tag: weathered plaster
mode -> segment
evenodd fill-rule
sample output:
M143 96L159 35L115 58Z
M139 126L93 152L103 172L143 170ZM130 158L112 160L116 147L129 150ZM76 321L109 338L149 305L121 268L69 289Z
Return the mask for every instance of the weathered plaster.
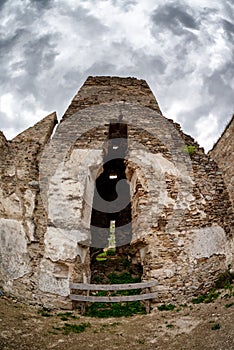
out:
M2 271L2 273L10 279L16 279L21 277L30 271L29 264L29 256L27 246L28 241L22 223L16 220L10 219L5 219L1 218L0 221L0 243L1 241L0 250L0 259L1 263L0 268Z
M189 236L189 241L187 247L188 253L191 260L195 259L204 258L208 258L215 254L220 255L225 254L226 249L227 239L225 232L221 226L212 226L208 227L200 228L192 230Z
M43 292L48 293L55 294L61 296L68 296L70 292L69 287L69 282L68 278L60 278L56 277L57 269L57 265L49 260L50 259L43 259L40 264L39 286L39 290Z

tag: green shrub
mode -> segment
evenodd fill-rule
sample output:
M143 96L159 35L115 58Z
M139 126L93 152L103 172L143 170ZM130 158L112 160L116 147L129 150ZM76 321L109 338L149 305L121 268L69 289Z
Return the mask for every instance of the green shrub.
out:
M57 316L61 318L60 319L63 321L66 321L70 318L74 319L78 319L79 318L72 314L74 313L71 312L65 312L63 313L58 313Z
M174 310L175 306L176 305L170 304L164 304L160 306L158 306L158 310L161 311L170 311Z
M196 146L192 145L185 145L184 148L184 152L190 154L188 155L192 155L196 152L197 148Z
M233 301L232 303L227 304L226 303L225 308L229 308L233 306L234 305Z
M219 297L220 293L215 291L215 289L212 289L211 291L206 294L199 295L197 298L192 299L192 303L194 304L205 303L210 303L212 302Z
M103 252L97 255L96 260L99 261L106 261L107 259L107 253L108 252L104 251Z
M213 330L217 330L221 328L220 324L215 324L211 329Z
M79 333L84 332L87 327L91 327L91 325L88 321L88 323L82 323L79 325L70 324L66 323L65 324L62 328L59 329L64 331L62 332L67 335L68 334L71 332L75 333Z
M93 278L93 282L99 284L101 284L103 280L100 276L96 276Z
M174 328L174 325L172 324L167 324L166 327L169 328Z
M38 314L39 314L44 317L51 317L52 315L50 313L50 309L43 307L42 309L38 310Z
M112 284L123 284L132 283L136 283L141 281L141 277L140 276L134 277L133 278L129 272L123 272L123 273L119 275L113 272L114 273L112 273L108 275L109 283Z
M115 256L116 254L116 250L114 249L108 249L107 252L107 256Z

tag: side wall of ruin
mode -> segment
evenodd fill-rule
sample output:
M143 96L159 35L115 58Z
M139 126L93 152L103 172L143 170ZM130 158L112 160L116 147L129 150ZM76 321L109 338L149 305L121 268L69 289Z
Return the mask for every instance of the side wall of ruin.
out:
M0 252L1 259L0 270L0 285L6 293L13 293L13 295L24 298L24 300L38 301L38 296L34 295L39 272L39 262L44 252L44 236L47 223L47 216L40 196L39 179L39 168L40 156L43 149L50 137L57 121L56 114L53 113L42 120L34 126L21 133L11 141L7 141L2 133L1 135L0 150Z
M233 116L220 138L209 153L210 157L215 160L218 166L221 171L229 193L232 203L234 209L234 116Z

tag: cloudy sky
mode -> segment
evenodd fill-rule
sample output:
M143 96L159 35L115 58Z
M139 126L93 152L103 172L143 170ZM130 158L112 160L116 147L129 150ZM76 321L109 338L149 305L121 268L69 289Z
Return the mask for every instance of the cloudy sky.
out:
M56 111L60 119L74 95L89 75L104 75L133 76L146 79L154 93L164 114L180 123L184 131L190 134L207 150L211 148L230 119L234 110L234 0L188 0L182 1L144 0L0 0L0 128L9 139L41 119L52 111Z

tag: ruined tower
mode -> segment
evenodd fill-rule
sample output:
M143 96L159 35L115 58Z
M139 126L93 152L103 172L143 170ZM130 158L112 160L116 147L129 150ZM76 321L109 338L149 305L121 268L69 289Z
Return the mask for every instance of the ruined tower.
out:
M153 302L184 301L196 294L209 288L220 273L233 267L233 210L229 194L221 173L216 164L190 136L183 133L179 125L164 117L153 94L145 81L132 78L106 77L89 77L72 101L53 134L57 120L55 112L10 141L0 134L0 243L0 286L5 292L27 301L52 307L71 307L70 295L70 283L92 283L92 255L95 248L104 249L113 243L110 238L115 234L115 244L120 252L127 246L131 266L141 266L141 281L158 281L151 291L158 293Z

